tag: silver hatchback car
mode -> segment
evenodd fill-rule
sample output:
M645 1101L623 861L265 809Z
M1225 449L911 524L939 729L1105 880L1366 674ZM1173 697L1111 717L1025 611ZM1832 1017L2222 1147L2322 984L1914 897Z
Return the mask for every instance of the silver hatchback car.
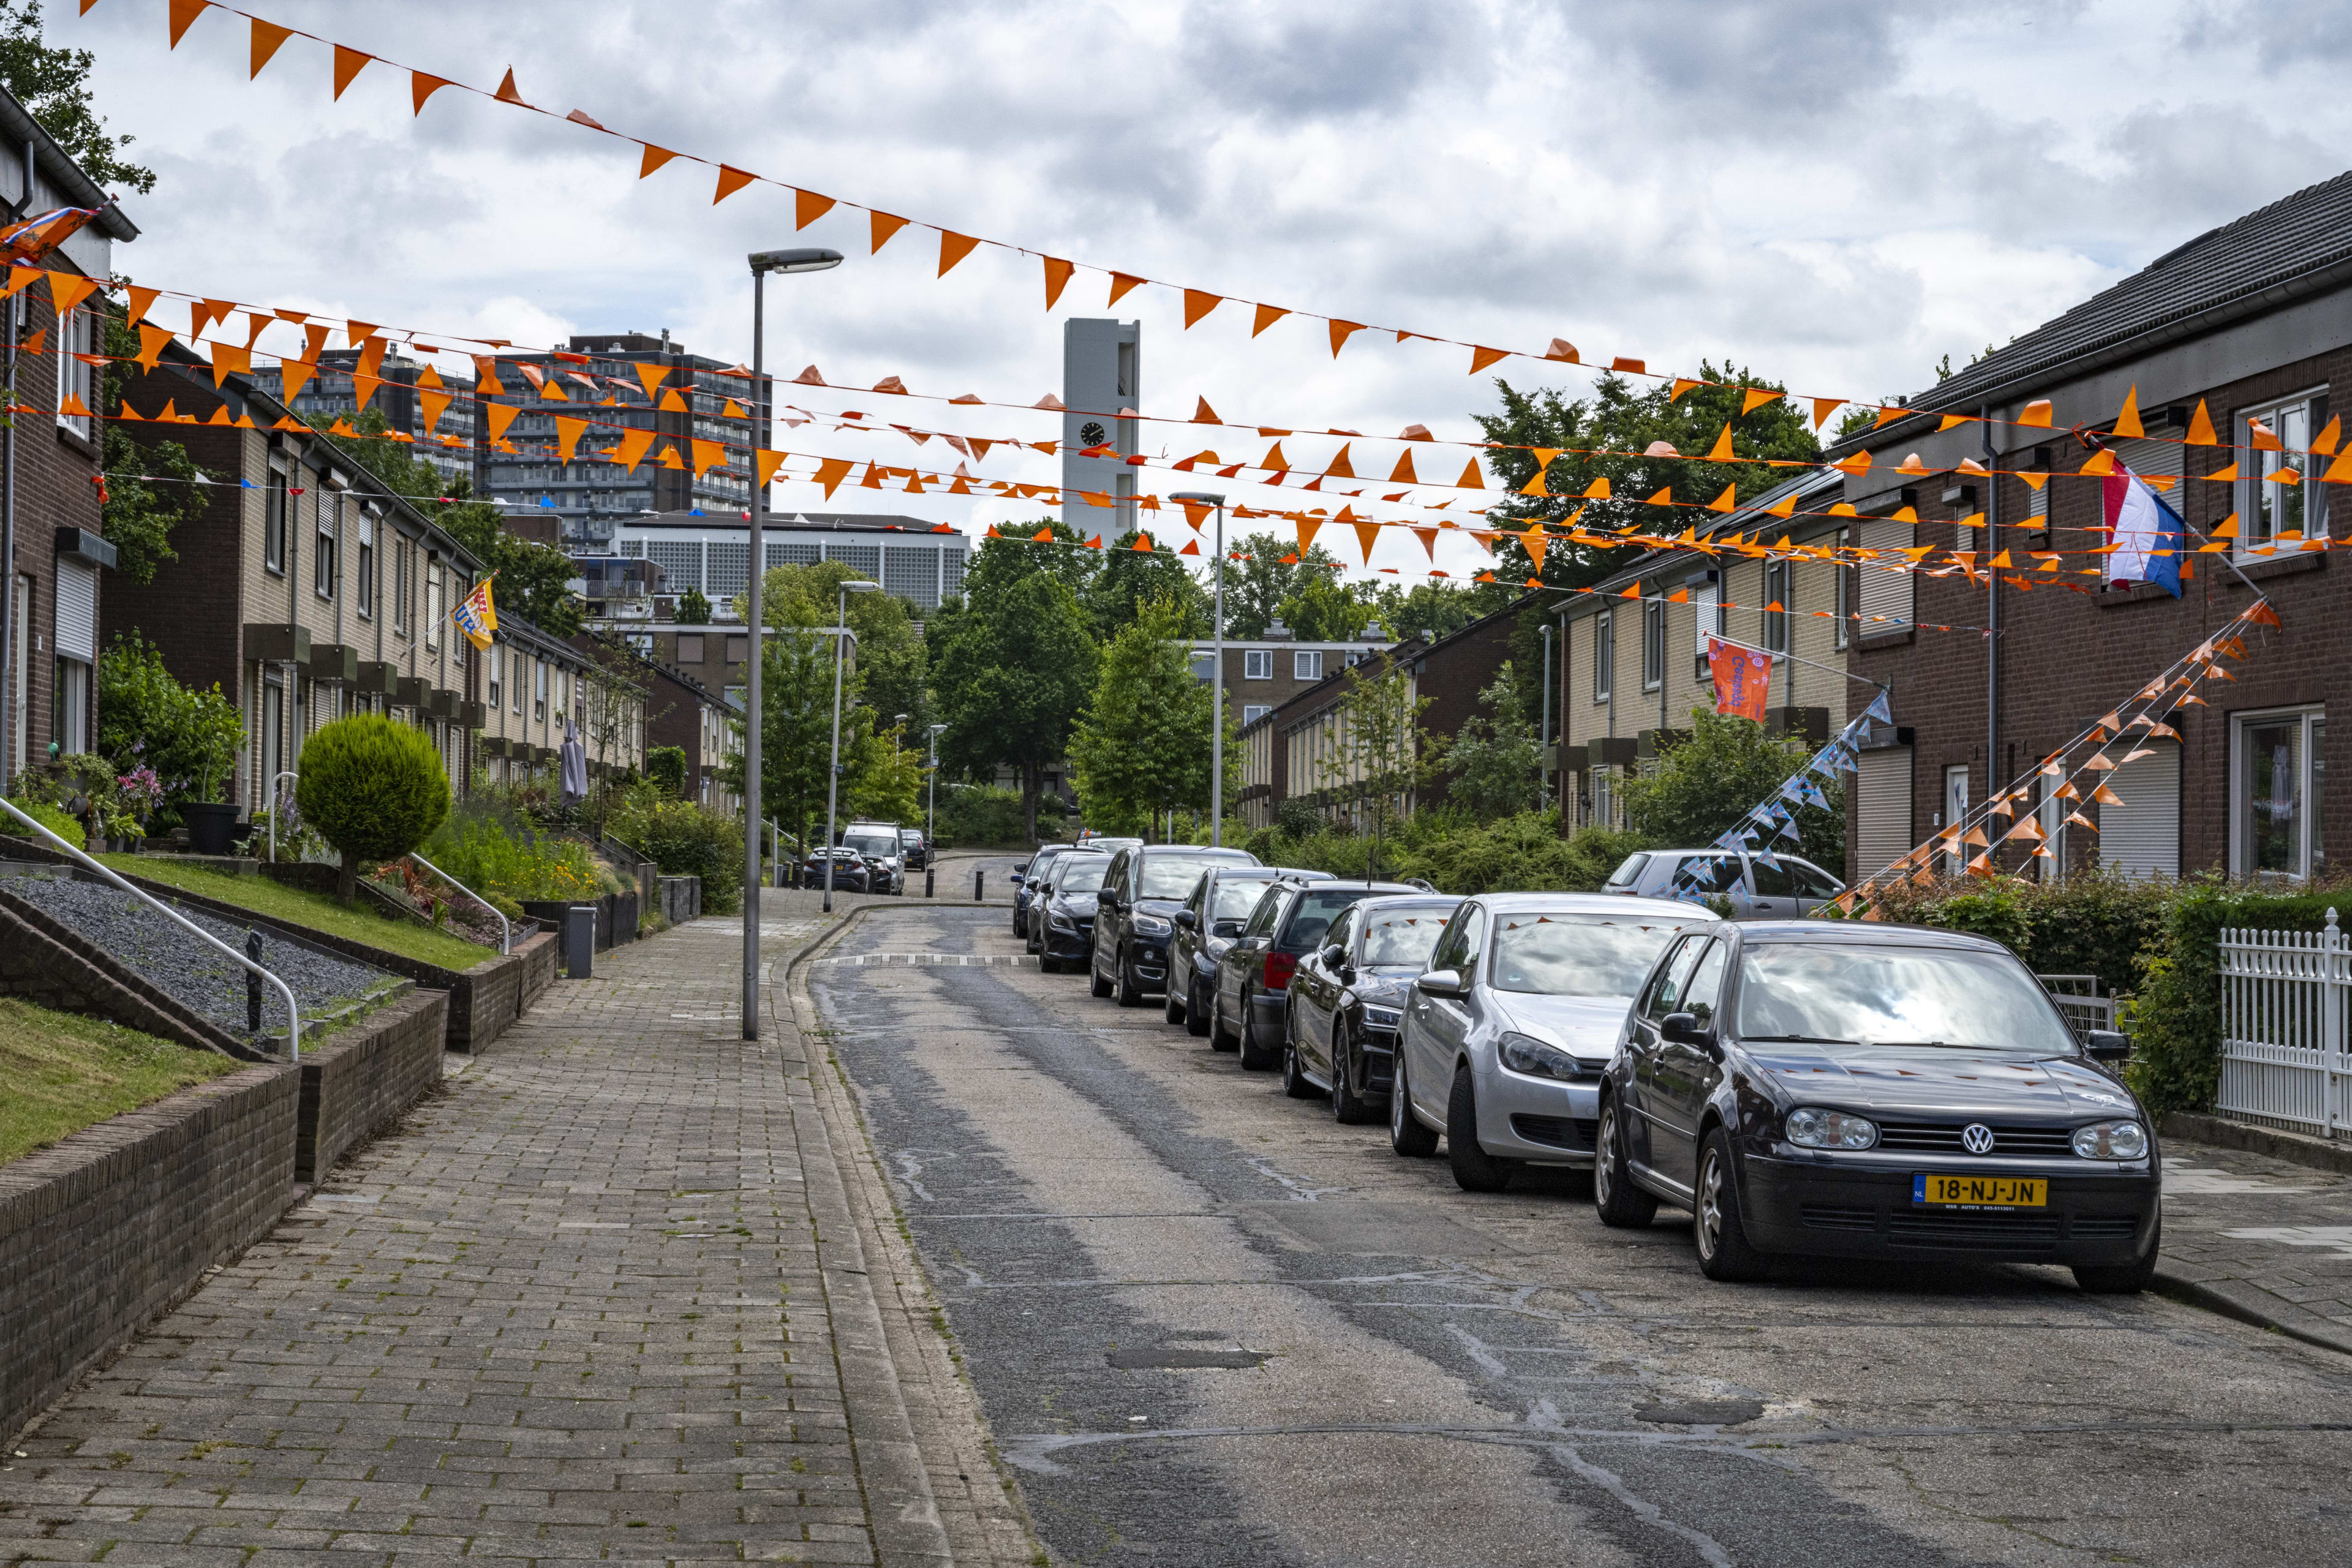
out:
M1658 955L1677 932L1717 921L1714 913L1695 903L1591 894L1510 893L1471 897L1454 914L1404 1005L1391 1111L1391 1145L1401 1156L1433 1154L1442 1131L1458 1185L1474 1192L1498 1191L1523 1163L1589 1168L1593 1164L1600 1085L1633 1002Z

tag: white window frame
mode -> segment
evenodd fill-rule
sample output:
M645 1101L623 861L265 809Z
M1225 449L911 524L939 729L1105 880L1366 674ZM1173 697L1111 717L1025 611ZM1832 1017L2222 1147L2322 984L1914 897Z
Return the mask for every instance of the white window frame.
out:
M2324 809L2325 740L2326 710L2324 705L2304 705L2231 715L2229 778L2230 862L2233 874L2247 879L2304 883L2326 868L2325 840L2313 844L2313 829ZM2251 731L2291 722L2298 728L2296 770L2296 819L2292 868L2259 870L2253 865L2251 830L2252 765Z
M500 707L502 700L503 677L506 651L505 646L494 642L485 659L485 679L487 690L487 705L493 712Z
M2242 560L2273 549L2289 501L2300 502L2299 533L2306 540L2326 531L2326 487L2315 483L2315 468L2306 450L2320 428L2313 405L2327 397L2329 388L2324 384L2238 410L2232 438L2244 452L2237 491L2240 525L2234 555ZM2252 450L2251 422L2256 420L2279 437L2286 451ZM2268 483L2264 476L2290 467L2303 475L2302 482L2293 487ZM2288 414L2300 415L2300 428L2291 428ZM2274 503L2275 510L2266 510L2264 501Z
M2040 774L2039 779L2040 798L2036 807L2040 827L2052 858L2046 861L2037 858L2042 881L2063 881L2067 870L2067 816L2073 808L2072 803L2057 796L2056 792L2064 782L2063 775Z
M1592 658L1593 668L1593 688L1592 701L1596 706L1610 703L1613 680L1613 611L1603 610L1592 616L1593 635Z
M1294 679L1302 681L1318 681L1323 679L1323 668L1324 657L1322 651L1303 649L1294 651Z
M265 571L282 577L289 569L289 548L293 525L293 499L289 492L287 470L274 465L268 468L263 500L264 545L263 557Z
M1759 609L1761 634L1759 640L1777 663L1790 652L1794 573L1792 565L1785 561L1774 561L1764 563L1762 596L1765 607L1777 600L1784 608L1775 613L1767 607Z
M1272 650L1265 648L1244 649L1244 679L1249 680L1270 680L1272 677Z
M1244 727L1255 722L1272 710L1271 705L1245 704L1243 709L1242 721Z
M1942 790L1935 827L1938 834L1966 817L1970 801L1970 764L1948 764L1942 771ZM1969 847L1955 841L1947 855L1948 869L1956 874L1964 867L1969 857Z
M1647 597L1643 605L1641 689L1645 692L1658 690L1662 685L1665 658L1665 605L1662 597Z
M96 380L92 365L73 357L75 353L99 353L95 338L96 314L86 306L74 309L59 321L57 343L58 402L60 409L68 395L79 396L85 407L95 410ZM59 412L57 416L58 425L86 440L94 439L89 418Z

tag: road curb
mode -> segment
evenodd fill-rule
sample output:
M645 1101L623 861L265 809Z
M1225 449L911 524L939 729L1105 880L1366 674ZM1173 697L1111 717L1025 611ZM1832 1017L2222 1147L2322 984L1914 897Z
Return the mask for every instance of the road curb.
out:
M2192 1280L2159 1268L2149 1287L2158 1295L2274 1332L2315 1347L2352 1356L2352 1334L2318 1314L2311 1313L2259 1287L2240 1279Z
M2172 1112L2164 1116L2159 1131L2166 1138L2256 1153L2307 1167L2340 1173L2352 1173L2352 1143L2335 1142L2203 1113Z

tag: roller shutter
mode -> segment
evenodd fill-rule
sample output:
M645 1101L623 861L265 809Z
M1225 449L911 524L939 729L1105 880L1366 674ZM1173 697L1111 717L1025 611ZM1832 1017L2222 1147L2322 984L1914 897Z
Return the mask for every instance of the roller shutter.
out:
M2176 878L2179 870L2180 812L2180 750L2177 742L2153 742L2154 755L2119 764L2105 780L2123 805L2103 804L2100 811L2099 854L2102 864L2135 879Z
M59 558L56 563L56 652L65 657L92 662L96 661L98 576L97 570L81 563Z
M1853 786L1856 793L1856 820L1853 858L1857 879L1876 873L1913 848L1913 748L1902 746L1860 752Z
M1914 577L1908 570L1888 570L1889 566L1908 566L1900 557L1890 557L1884 565L1864 562L1857 566L1858 610L1863 617L1857 635L1866 637L1910 625L1914 617ZM1914 525L1885 518L1862 521L1854 533L1857 546L1875 552L1890 552L1912 545Z

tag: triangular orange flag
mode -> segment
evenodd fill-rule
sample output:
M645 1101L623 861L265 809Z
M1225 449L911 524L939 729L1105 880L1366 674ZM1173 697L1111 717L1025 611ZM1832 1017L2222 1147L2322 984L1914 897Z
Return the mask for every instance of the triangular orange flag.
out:
M1192 422L1213 425L1221 423L1213 409L1206 402L1204 397L1197 397L1196 413Z
M210 0L170 0L168 10L170 47L175 48L193 22L209 5Z
M828 458L821 460L814 479L822 486L825 499L830 500L838 485L847 477L854 466L850 459Z
M1358 537L1363 563L1368 567L1370 563L1370 556L1379 538L1381 523L1368 520L1355 520L1351 524Z
M673 367L644 362L636 362L635 367L648 397L653 396L662 381L670 374Z
M1074 274L1075 267L1072 262L1050 257L1042 258L1044 265L1045 298L1045 307L1049 311L1055 307L1061 293Z
M2188 434L2182 438L2187 445L2213 446L2219 445L2218 437L2204 401L2200 398L2194 411Z
M1483 489L1485 486L1477 460L1475 457L1469 459L1461 478L1457 480L1455 488L1475 489Z
M1717 499L1707 504L1707 510L1718 512L1728 512L1733 510L1736 503L1736 485L1727 487Z
M1846 400L1833 397L1814 397L1811 399L1813 408L1813 425L1816 431L1822 428L1829 416L1843 405Z
M1201 553L1200 546L1197 541L1188 542L1178 553L1183 555L1197 555Z
M716 205L754 180L758 176L729 165L721 164L718 175L712 205Z
M1469 374L1475 375L1488 366L1509 355L1510 351L1474 345Z
M520 97L515 82L513 70L510 66L506 70L500 85L494 96L499 100L512 104L527 106Z
M1253 338L1260 334L1269 326L1289 313L1288 310L1261 303L1255 306L1252 333Z
M494 444L503 439L509 427L520 411L520 405L491 404L483 409L489 441Z
M679 154L649 142L641 142L642 152L639 179L648 177Z
M333 97L337 100L367 63L374 58L362 52L338 44L333 46Z
M1744 394L1741 412L1743 416L1759 407L1786 396L1786 392L1765 388L1748 388Z
M1733 447L1729 426L1727 422L1708 455L1708 460L1717 462L1734 460L1736 456Z
M1311 547L1315 537L1322 524L1322 519L1307 517L1295 519L1296 523L1298 552L1303 557Z
M447 79L412 70L412 95L414 114L419 116L426 100L438 89L451 84Z
M1518 537L1527 552L1535 571L1540 573L1543 557L1550 538L1538 522L1531 525Z
M943 277L980 243L978 238L941 229L938 276Z
M2116 437L2128 438L2144 438L2145 433L2137 405L2137 387L2135 383L2127 391L2127 395L2113 427L2112 435Z
M803 229L831 210L836 200L809 190L796 188L794 193L795 200L795 230Z
M1187 288L1183 291L1184 324L1187 330L1222 303L1223 297L1204 291Z
M1363 330L1362 324L1332 318L1328 322L1329 340L1333 357L1337 358L1345 342L1354 332Z
M42 275L47 279L56 311L61 317L74 310L100 287L100 280L61 271L47 271Z
M1390 478L1389 482L1394 483L1419 484L1413 466L1410 450L1402 453Z
M614 451L614 461L625 468L633 468L642 462L656 438L656 433L649 429L633 428L624 432Z
M172 335L167 330L142 321L137 324L142 346L136 361L143 369L152 370L163 349L172 339Z
M1321 478L1355 478L1349 458L1352 443L1343 443L1342 447L1334 457Z
M1042 543L1052 542L1055 537L1051 525L1039 529L1031 538L1031 542Z
M251 25L250 66L249 79L256 78L290 35L294 29L254 18Z
M892 237L907 225L908 219L879 212L869 212L870 228L870 254L877 254Z
M250 374L252 365L252 350L216 342L209 345L216 388L223 385L230 374Z
M1148 534L1139 531L1136 539L1129 547L1131 552L1151 552L1154 547Z
M1113 306L1129 292L1148 280L1139 276L1114 271L1111 276L1108 298L1107 306Z

